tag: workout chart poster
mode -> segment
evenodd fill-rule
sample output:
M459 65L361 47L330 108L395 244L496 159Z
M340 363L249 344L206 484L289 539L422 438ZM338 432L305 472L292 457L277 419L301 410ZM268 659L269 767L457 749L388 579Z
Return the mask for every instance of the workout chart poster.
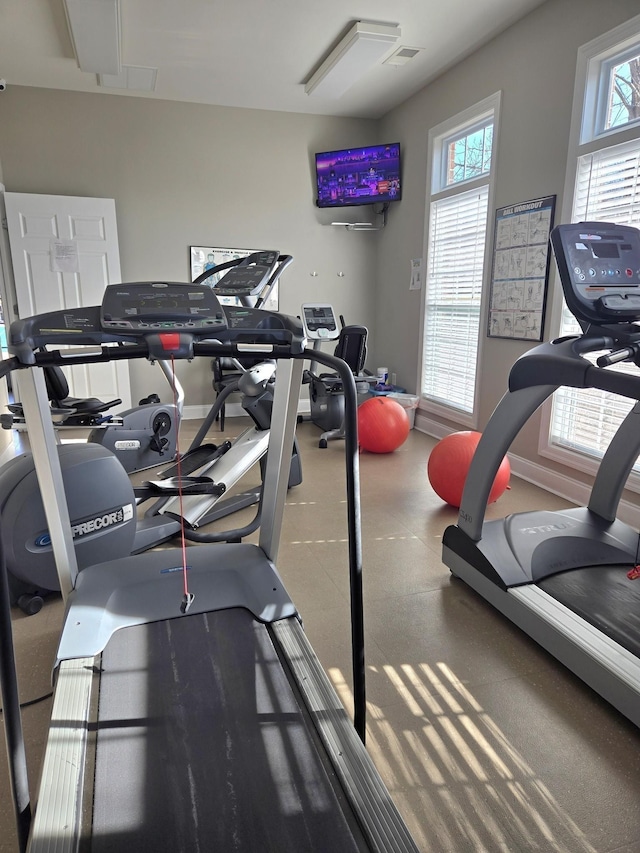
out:
M550 259L549 246L549 235L553 224L556 196L552 195L501 208L496 210L492 275L488 326L487 335L492 337L542 341L543 335Z
M226 262L243 258L256 251L252 249L190 246L190 273L192 282L205 271ZM267 310L278 311L278 282L275 286L268 300L263 306ZM219 296L220 304L239 305L239 300L234 297ZM226 271L212 275L203 282L213 287Z

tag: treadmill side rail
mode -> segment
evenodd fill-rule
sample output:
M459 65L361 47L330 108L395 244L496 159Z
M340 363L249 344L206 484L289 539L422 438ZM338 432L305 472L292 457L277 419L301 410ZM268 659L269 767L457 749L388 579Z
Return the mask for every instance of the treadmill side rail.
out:
M28 849L29 853L76 853L82 829L83 811L82 795L87 777L89 730L92 719L92 708L99 678L95 658L79 658L64 662L58 673L49 733L40 782L40 792L56 791L56 796L43 797L36 810Z
M304 703L312 719L353 810L373 851L388 853L418 853L418 849L390 796L371 758L348 716L333 686L319 661L298 621L293 618L271 624L271 632L283 650L285 660L304 698Z
M444 547L443 559L454 575L470 586L493 606L606 700L636 726L640 726L640 660L565 606L534 585L524 585L504 590L476 570L463 558Z

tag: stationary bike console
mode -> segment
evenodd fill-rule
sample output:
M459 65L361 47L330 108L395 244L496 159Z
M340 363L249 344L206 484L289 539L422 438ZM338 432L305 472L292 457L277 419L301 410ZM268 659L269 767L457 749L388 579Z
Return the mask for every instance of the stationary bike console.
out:
M558 267L567 305L579 322L599 325L615 323L631 323L640 319L640 231L634 227L604 222L583 222L560 225L553 229L550 236Z
M323 303L307 303L302 305L302 318L303 324L307 338L314 341L331 340L337 339L339 335L339 329L333 309L331 305Z

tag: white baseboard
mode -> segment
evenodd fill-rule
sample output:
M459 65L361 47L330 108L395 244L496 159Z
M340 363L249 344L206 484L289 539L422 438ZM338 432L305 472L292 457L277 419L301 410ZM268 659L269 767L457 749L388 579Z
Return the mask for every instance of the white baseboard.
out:
M418 409L415 418L415 428L419 431L423 432L439 440L454 431L445 427L442 423L435 421L428 417L426 413Z

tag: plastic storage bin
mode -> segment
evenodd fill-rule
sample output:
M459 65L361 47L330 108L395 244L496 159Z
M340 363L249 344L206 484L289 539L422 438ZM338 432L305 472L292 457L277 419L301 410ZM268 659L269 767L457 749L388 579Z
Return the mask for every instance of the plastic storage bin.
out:
M386 396L397 401L405 410L409 419L410 430L414 428L415 420L415 415L419 400L418 396L411 395L406 393L390 392Z

